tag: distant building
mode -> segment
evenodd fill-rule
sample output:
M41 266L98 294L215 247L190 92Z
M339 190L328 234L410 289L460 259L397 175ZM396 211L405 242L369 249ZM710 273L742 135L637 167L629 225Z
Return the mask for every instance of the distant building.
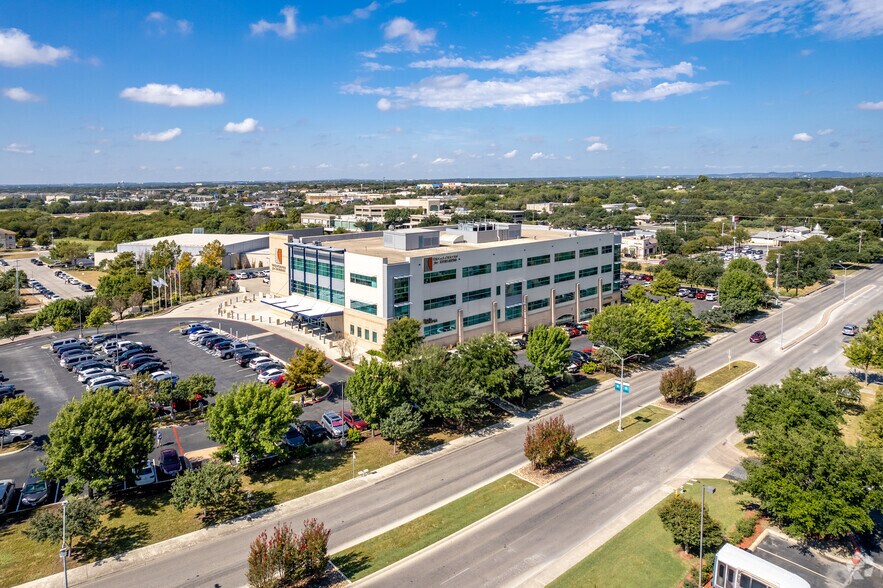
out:
M551 202L543 202L541 203L530 203L526 204L526 210L529 211L549 214L557 208L561 206L569 205L569 203Z
M622 257L637 259L646 259L658 253L658 243L655 235L651 233L640 231L636 231L630 234L622 235L621 246Z
M609 212L630 211L636 210L638 208L635 204L627 203L618 203L614 204L603 204L602 207L605 210Z
M800 242L813 237L821 237L829 241L830 238L817 223L813 229L804 226L790 227L782 227L782 231L759 231L751 236L750 243L754 245L773 247L780 247L786 244Z
M0 249L16 249L16 232L5 229L0 229Z

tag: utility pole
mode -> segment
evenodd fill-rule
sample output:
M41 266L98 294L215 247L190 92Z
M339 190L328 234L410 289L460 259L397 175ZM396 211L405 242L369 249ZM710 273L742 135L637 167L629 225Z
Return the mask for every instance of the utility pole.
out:
M15 268L16 297L20 299L20 293L19 270L19 261L17 258L15 261Z
M865 230L859 230L859 237L858 252L860 255L862 247L862 242L864 231Z
M799 282L800 258L802 254L802 250L797 250L795 254L796 260L796 277L799 284Z
M780 262L781 254L777 253L776 267L775 286L776 295L778 296L779 295L778 291L779 283L779 274Z

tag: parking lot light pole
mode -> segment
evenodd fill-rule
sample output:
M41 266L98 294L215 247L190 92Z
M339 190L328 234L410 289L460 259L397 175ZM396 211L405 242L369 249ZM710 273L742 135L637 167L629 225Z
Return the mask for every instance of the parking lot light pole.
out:
M68 580L66 563L66 559L68 552L68 548L66 544L66 508L68 504L67 500L62 501L63 515L62 544L60 551L60 556L62 560L63 568L63 576L64 588L68 588Z
M712 486L707 486L703 484L700 484L701 503L700 512L700 533L699 556L699 586L703 586L703 551L704 529L704 499L706 491L712 494L716 493L716 488Z
M845 273L842 277L843 288L843 292L842 296L843 300L846 300L846 277ZM840 267L844 272L848 269L844 263L841 261L839 262L832 262L832 264Z
M621 433L623 429L622 424L622 419L623 399L625 386L624 379L624 365L625 361L634 358L641 356L647 356L646 354L640 353L634 354L625 358L612 348L606 345L600 345L599 348L607 349L615 355L621 362L620 384L619 407L619 418L617 431Z

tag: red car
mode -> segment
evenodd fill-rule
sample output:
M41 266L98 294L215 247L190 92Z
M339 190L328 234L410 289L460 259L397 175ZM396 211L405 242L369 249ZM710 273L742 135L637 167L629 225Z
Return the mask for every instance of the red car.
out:
M278 388L284 384L286 380L286 375L283 373L273 377L268 380L268 383L274 387L274 388Z
M345 410L340 413L342 418L346 424L355 429L359 431L362 431L368 428L368 424L358 415L353 413L349 410Z
M760 343L766 340L766 335L764 331L759 330L750 335L749 341L753 343Z
M706 292L703 290L701 290L696 292L695 298L698 300L704 300L706 297Z

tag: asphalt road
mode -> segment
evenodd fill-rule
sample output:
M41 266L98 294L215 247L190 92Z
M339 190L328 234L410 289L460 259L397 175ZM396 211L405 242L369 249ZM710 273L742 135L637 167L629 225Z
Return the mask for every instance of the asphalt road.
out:
M791 367L811 367L840 352L842 323L861 322L883 303L883 289L878 289L834 312L828 327L784 353L771 341L756 346L747 341L748 333L760 327L774 334L780 317L765 318L733 335L679 357L678 363L693 366L701 377L726 363L729 351L734 359L750 359L762 366L736 387L715 395L624 446L613 456L602 458L551 487L537 492L467 533L441 543L368 583L386 586L504 586L529 582L533 575L655 490L730 434L744 400L744 390L749 384L778 381ZM304 507L285 519L296 527L307 517L315 517L331 528L330 550L364 539L479 486L523 464L522 446L525 425L518 426L326 503ZM224 535L190 546L186 553L168 553L91 581L89 585L113 587L184 586L244 586L245 562L250 541L260 530L271 528L276 521L244 529L227 529ZM618 397L610 391L590 395L582 401L556 410L582 435L609 423L618 415ZM790 323L785 334L798 333L814 325L827 307L839 300L840 289L831 287L787 308ZM660 367L636 374L624 403L626 413L657 399ZM850 278L850 291L881 280L883 267Z
M51 268L47 265L39 266L33 264L27 259L21 259L19 262L19 269L25 272L30 280L36 280L62 298L76 298L90 296L94 294L82 291L78 286L72 285L67 283L59 277L55 276L53 273L59 269L65 270L65 268ZM49 301L34 291L34 295L44 302Z

